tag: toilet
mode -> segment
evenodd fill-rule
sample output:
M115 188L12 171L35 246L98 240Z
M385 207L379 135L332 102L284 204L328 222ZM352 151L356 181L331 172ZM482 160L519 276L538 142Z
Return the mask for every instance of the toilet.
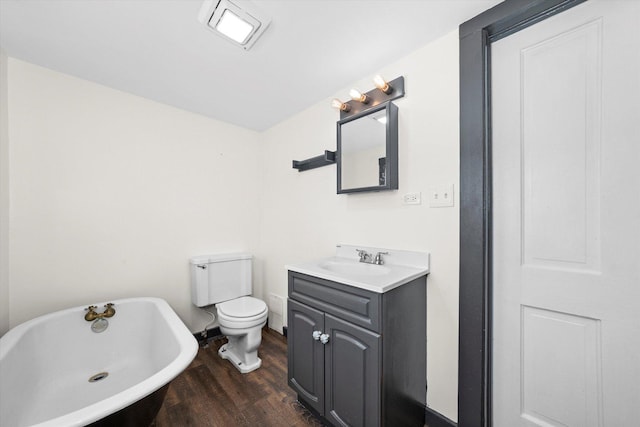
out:
M228 360L242 373L247 373L258 369L261 365L261 360L258 356L258 348L261 342L261 330L267 322L268 314L268 308L264 301L250 296L252 292L252 255L245 253L234 253L198 256L190 259L191 269L191 292L193 304L199 307L215 304L220 330L228 338L228 342L219 349L218 354L224 359Z

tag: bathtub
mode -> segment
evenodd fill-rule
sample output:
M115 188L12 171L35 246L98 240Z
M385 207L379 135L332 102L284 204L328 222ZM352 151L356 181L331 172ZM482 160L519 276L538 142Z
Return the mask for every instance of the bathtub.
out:
M140 404L150 399L155 408L147 425L156 415L169 382L185 369L195 357L198 347L194 337L164 300L156 298L132 298L112 301L117 312L108 321L109 327L101 333L92 332L91 323L84 319L84 306L44 315L13 328L0 339L0 426L34 426L38 427L100 425L144 425L139 421L127 422L128 412L138 415L145 413ZM96 312L102 312L104 303L99 303Z

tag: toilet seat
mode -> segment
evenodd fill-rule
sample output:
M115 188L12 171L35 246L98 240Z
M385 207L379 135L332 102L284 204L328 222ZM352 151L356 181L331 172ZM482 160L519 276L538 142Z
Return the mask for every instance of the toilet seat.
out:
M223 302L216 305L218 315L222 315L226 317L242 318L246 318L263 315L267 308L265 302L259 299L247 296Z
M246 296L237 299L226 301L216 305L218 319L221 326L232 328L246 328L258 325L267 319L268 312L268 308L264 301L251 297Z

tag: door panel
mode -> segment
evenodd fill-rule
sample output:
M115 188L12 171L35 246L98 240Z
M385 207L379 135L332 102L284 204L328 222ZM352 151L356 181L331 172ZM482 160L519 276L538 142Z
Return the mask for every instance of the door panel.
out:
M330 339L326 346L326 372L325 376L326 386L326 418L338 425L357 427L379 425L381 408L380 403L380 389L381 375L379 371L380 353L380 335L341 320L326 313L325 318L325 327Z
M532 307L522 306L522 341L521 368L523 384L522 397L522 417L537 425L547 423L551 425L585 426L590 425L590 420L597 419L601 396L601 371L600 321L593 319ZM560 405L554 400L559 396L564 396ZM554 393L548 393L549 385L553 385Z
M492 70L493 256L493 425L497 427L528 426L635 426L640 418L640 324L640 154L640 2L590 0L492 44L491 49Z
M602 18L529 46L520 51L521 95L522 160L523 252L525 265L565 268L581 268L599 269L599 250L600 152L601 88L601 65L600 45L602 30Z
M324 345L313 338L313 331L324 331L324 313L320 311L288 299L288 333L290 337L288 341L288 372L289 384L300 395L304 397L306 402L322 415L324 412Z

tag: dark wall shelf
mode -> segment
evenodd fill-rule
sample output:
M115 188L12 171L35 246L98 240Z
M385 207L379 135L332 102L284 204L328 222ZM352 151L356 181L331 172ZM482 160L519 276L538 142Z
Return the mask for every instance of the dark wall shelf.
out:
M292 167L300 172L336 163L336 152L334 151L325 150L324 154L319 156L314 157L309 159L299 161L297 160L293 160Z

